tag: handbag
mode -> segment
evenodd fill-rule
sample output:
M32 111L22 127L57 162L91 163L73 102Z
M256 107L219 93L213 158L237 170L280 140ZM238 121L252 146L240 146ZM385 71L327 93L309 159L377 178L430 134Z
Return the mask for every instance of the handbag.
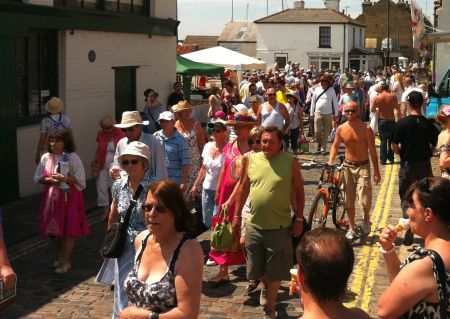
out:
M142 191L143 189L142 185L140 184L133 197L126 212L125 217L118 222L112 224L111 228L107 232L103 241L100 251L101 256L105 258L119 258L122 254L126 238L126 233L131 215L132 210L136 204L137 199Z
M306 153L310 152L309 151L309 144L303 131L302 133L301 131L300 135L299 140L301 152Z
M233 244L234 240L233 232L231 223L226 220L227 210L226 206L222 206L221 213L223 215L222 222L217 222L212 232L211 237L211 246L219 251L225 251Z

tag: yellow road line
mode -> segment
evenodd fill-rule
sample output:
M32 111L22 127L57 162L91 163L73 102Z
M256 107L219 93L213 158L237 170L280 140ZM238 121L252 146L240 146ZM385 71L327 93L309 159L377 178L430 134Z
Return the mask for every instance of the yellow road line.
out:
M375 270L377 270L380 259L380 253L376 247L378 246L373 246L371 256L370 262L368 268L368 274L365 287L366 287L361 299L361 308L366 311L369 311L369 303L372 296L374 285ZM372 234L375 236L380 236L380 229L385 229L390 210L392 198L394 190L394 184L397 174L398 169L398 165L395 165L392 170L384 208L381 218L381 221L375 232Z
M359 256L359 260L353 272L353 279L350 288L351 291L355 293L359 296L363 285L365 275L367 274L367 266L373 247L366 244L361 250ZM372 221L375 221L377 223L376 227L378 227L379 219L382 208L386 195L387 187L389 183L392 169L392 165L387 166L382 184L380 188L380 192L378 196L372 216ZM345 304L350 307L355 307L359 299L355 297L352 301Z

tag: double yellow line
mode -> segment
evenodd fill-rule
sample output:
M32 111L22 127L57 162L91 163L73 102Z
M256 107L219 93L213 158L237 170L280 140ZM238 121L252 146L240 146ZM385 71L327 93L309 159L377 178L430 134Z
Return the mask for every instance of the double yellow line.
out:
M365 245L356 257L358 261L353 273L353 279L350 286L350 290L357 295L351 302L346 303L347 306L352 307L358 306L364 310L369 312L369 303L373 293L375 272L378 268L378 264L380 259L380 255L376 240L372 239L371 245ZM398 165L388 165L386 168L379 194L372 215L372 238L378 238L380 232L386 225L391 205L392 196L394 192L394 185L398 170Z

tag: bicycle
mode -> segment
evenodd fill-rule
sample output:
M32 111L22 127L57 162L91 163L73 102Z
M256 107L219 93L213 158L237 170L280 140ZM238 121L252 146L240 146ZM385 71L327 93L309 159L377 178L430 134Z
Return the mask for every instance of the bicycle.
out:
M307 221L310 228L325 227L327 222L330 209L331 209L331 213L332 221L336 228L344 230L348 227L348 222L345 218L346 210L344 203L343 172L347 165L344 162L344 156L339 156L340 164L329 165L310 158L302 157L300 158L303 160L309 161L309 164L318 165L322 166L321 173L318 186L317 191L310 210Z

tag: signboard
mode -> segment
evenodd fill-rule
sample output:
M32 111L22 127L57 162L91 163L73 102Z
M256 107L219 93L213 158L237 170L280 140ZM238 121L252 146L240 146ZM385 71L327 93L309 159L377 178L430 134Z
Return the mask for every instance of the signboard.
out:
M342 55L342 53L326 52L307 52L307 56L312 57L333 57L340 58Z

